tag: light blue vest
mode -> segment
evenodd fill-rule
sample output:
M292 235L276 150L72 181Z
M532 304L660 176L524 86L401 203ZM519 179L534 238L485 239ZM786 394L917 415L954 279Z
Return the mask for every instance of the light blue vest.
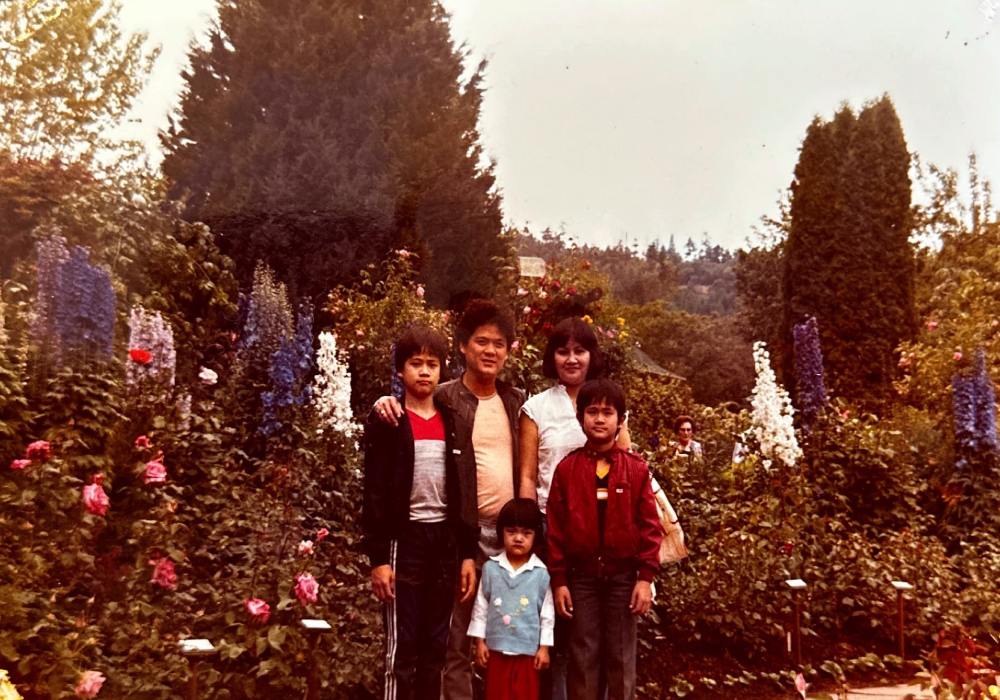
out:
M489 650L524 655L535 655L540 645L540 614L549 586L549 572L541 565L530 570L520 571L515 578L496 561L489 559L482 569L482 591L488 602L485 642Z

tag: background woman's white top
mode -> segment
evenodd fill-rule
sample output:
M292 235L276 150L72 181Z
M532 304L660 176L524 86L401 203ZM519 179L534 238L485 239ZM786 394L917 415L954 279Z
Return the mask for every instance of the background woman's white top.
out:
M576 416L575 405L562 384L557 384L552 387L530 398L523 404L521 411L536 424L538 432L538 460L537 499L540 510L545 514L548 495L555 469L561 460L572 451L586 444L586 438Z

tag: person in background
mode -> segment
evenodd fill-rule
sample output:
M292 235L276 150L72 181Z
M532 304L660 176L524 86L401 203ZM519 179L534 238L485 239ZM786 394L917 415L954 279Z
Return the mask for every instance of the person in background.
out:
M677 438L671 445L674 458L681 457L696 459L703 459L703 449L701 443L693 439L695 427L694 421L690 416L682 415L675 420L673 428Z

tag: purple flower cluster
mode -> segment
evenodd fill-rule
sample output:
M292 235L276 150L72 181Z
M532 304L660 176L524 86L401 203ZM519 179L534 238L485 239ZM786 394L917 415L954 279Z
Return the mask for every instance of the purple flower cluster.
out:
M305 304L299 312L294 336L284 338L278 349L272 356L269 372L271 390L262 392L263 417L260 431L267 436L276 434L282 427L280 416L281 409L305 404L310 400L311 394L310 380L315 364L312 330L312 308Z
M396 346L394 342L391 348L390 353L390 374L391 378L390 389L390 394L399 400L402 401L405 390L403 383L396 369Z
M996 423L995 389L986 367L984 351L980 348L977 352L972 374L956 374L952 381L952 395L955 438L959 456L956 466L963 467L970 455L998 450L998 443Z
M67 250L65 240L56 235L38 243L38 291L36 299L36 316L33 335L40 348L51 343L53 356L63 363L92 359L110 359L112 353L116 300L109 271L89 263L89 249L79 245Z
M796 393L799 413L803 416L803 426L808 428L825 405L827 399L824 380L824 369L817 320L811 316L793 327L794 353L794 366L796 374Z

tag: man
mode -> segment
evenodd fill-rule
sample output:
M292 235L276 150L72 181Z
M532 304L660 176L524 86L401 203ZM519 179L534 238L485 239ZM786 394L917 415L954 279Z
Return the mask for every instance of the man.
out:
M494 303L486 300L474 300L466 307L455 332L466 367L461 377L439 385L434 398L453 416L455 433L452 450L457 464L462 505L462 521L479 527L479 554L476 561L478 569L488 557L499 554L502 548L496 537L496 520L502 506L516 495L518 455L517 418L525 394L497 379L507 358L514 332L513 320ZM457 600L453 609L442 686L443 697L447 700L473 700L471 641L466 633L470 624L473 602ZM376 411L388 423L395 423L403 411L394 398L384 397L376 403Z

